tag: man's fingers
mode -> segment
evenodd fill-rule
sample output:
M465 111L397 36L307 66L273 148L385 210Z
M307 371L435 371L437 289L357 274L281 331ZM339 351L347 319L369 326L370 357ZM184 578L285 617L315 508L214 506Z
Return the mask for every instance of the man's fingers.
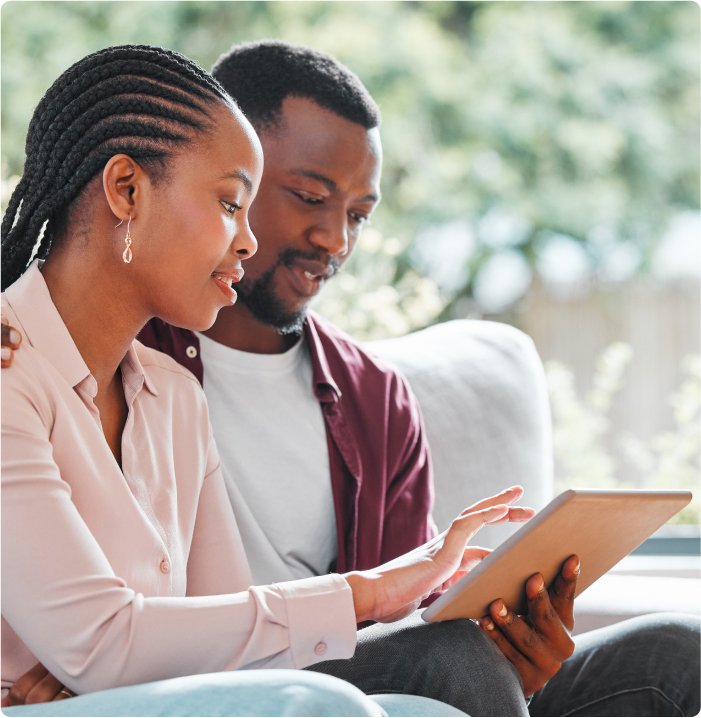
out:
M12 365L14 357L13 350L18 349L21 343L21 334L15 329L9 326L6 319L2 316L1 333L1 346L0 350L1 364L2 368L6 368Z
M22 339L20 332L15 329L4 322L3 322L0 328L1 330L1 345L13 349L18 349L21 343Z
M571 655L573 644L569 635L570 629L566 629L559 615L552 605L541 574L535 574L526 583L526 592L528 603L528 616L524 617L524 621L529 628L535 631L543 637L549 646L552 653L558 660L563 661Z
M524 621L507 607L503 601L499 599L491 604L489 608L490 614L495 624L514 646L532 662L536 662L540 654L546 654L542 641L535 631L526 625Z
M30 692L44 677L48 675L48 671L42 664L38 663L31 669L14 682L10 689L8 696L8 706L22 705L25 703L27 696Z
M492 641L494 642L502 653L514 666L522 677L531 671L532 667L530 663L524 655L517 650L496 625L490 616L486 616L479 620L479 625L483 628Z
M49 702L54 700L63 688L63 684L51 674L47 673L36 685L31 688L25 699L25 704L35 704Z
M576 586L580 571L580 564L577 556L573 555L566 560L559 574L553 583L549 590L549 598L552 606L559 616L564 626L571 632L574 627L574 616L573 612Z

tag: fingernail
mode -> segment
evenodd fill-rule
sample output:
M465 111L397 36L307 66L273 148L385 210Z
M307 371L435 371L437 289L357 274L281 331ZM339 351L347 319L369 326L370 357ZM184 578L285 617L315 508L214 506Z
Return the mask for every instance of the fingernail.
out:
M537 589L535 589L539 592L542 592L544 588L544 581L542 577L543 576L538 576L537 583Z
M9 361L11 356L11 350L7 347L2 347L0 350L0 357L2 361Z
M498 610L498 614L500 617L504 617L507 615L508 611L506 605L502 603L502 607Z
M486 630L490 631L494 630L494 623L491 621L484 621L482 625Z
M580 564L579 559L577 559L575 564L573 567L573 573L577 576L579 575L580 571Z
M11 342L11 343L16 344L20 344L19 343L21 339L20 333L16 330L14 329L10 329L9 334L9 338Z

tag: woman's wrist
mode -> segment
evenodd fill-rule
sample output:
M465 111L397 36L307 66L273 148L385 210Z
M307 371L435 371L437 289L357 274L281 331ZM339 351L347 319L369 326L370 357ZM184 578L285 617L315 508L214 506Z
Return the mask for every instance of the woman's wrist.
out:
M382 578L369 572L354 571L343 575L349 585L353 594L353 599L357 624L374 618L376 614L377 598Z

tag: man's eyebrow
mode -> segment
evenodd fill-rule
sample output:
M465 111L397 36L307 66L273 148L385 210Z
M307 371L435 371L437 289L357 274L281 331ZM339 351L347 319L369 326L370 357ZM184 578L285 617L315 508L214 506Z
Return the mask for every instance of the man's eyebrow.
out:
M237 170L227 173L226 173L219 178L220 180L231 179L239 179L242 181L246 188L247 193L251 193L253 188L253 184L251 180L245 172L241 170Z
M329 191L334 192L338 190L336 183L331 179L313 171L300 169L290 171L290 174L307 177L321 182ZM370 193L357 201L362 202L379 202L380 197L374 193Z

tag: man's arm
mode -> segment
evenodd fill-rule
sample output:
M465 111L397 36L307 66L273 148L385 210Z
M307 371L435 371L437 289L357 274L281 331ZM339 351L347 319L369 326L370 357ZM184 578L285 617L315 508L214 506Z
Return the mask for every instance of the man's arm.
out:
M12 365L14 357L14 351L20 348L21 341L21 334L14 328L9 325L6 318L2 316L1 321L2 323L1 346L2 344L1 353L2 368L6 368Z

